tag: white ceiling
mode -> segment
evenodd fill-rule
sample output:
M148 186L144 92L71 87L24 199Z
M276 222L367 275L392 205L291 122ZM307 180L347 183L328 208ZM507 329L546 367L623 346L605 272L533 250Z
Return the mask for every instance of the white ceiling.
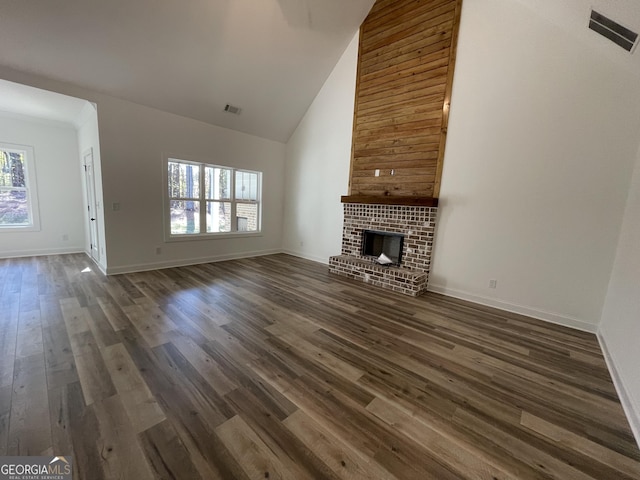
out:
M640 51L636 49L630 53L588 28L591 8L635 32L640 33L640 0L516 0L539 16L563 29L584 43L585 47L589 49L596 54L607 57L622 67L627 68L640 75Z
M370 9L375 0L63 0L29 1L0 0L0 64L24 71L67 82L152 107L278 141L286 142ZM235 116L222 111L227 102L242 107L241 115Z
M278 141L287 141L374 2L370 0L64 0L31 1L0 0L0 65L67 82L159 109ZM538 15L559 26L585 43L585 48L590 48L640 73L640 53L630 54L586 28L591 6L634 31L640 31L640 0L517 0ZM242 107L241 116L222 112L226 103ZM0 99L8 94L0 89Z
M0 80L0 112L5 112L70 124L78 127L82 119L83 110L88 103L88 101L3 80Z

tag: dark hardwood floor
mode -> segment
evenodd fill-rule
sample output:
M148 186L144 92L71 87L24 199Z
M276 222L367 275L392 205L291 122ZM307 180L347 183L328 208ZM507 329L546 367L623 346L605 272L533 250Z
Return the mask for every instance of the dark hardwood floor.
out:
M430 294L414 299L328 275L326 266L284 255L108 277L102 276L84 254L0 260L0 455L73 455L75 479L366 479L640 479L640 455L621 408L595 336L520 316Z

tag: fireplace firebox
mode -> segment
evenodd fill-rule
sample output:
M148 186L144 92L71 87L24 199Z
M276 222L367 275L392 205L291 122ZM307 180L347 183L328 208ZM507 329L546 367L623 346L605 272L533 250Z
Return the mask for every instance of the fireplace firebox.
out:
M401 263L404 240L404 234L372 230L364 230L362 242L362 255L368 257L378 257L382 254L386 255L393 263L393 265L399 266Z
M350 278L357 279L376 287L381 287L415 297L426 291L430 266L434 232L437 213L437 207L414 205L344 203L344 218L341 254L329 258L329 272ZM391 232L404 235L403 244L399 249L402 253L398 261L403 262L401 266L383 266L371 261L373 256L363 252L364 230L387 233Z

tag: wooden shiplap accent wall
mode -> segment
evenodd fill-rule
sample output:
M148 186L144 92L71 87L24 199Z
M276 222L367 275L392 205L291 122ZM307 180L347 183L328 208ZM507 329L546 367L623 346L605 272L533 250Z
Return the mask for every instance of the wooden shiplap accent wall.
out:
M361 28L358 65L350 180L350 196L438 197L448 117L458 27L462 0L377 0ZM374 176L377 168L380 176Z

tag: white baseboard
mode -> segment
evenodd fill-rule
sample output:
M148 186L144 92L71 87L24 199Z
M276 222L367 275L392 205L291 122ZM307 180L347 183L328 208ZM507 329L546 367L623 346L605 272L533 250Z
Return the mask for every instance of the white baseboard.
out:
M0 252L0 258L12 258L23 257L44 256L51 255L70 254L81 253L85 252L84 247L62 247L60 248L34 249L26 250L17 250L5 252Z
M327 265L328 265L329 261L329 257L325 258L319 257L302 252L286 249L285 249L280 252L290 255Z
M129 273L178 267L192 265L218 262L222 261L261 256L282 253L282 249L270 249L261 251L241 252L237 253L193 258L138 264L127 265L112 267L107 267L106 274L111 275Z
M86 250L84 252L87 257L92 261L101 272L102 274L107 275L105 266L100 262L96 261L92 256L90 251Z
M545 311L522 305L515 304L458 290L437 285L429 284L427 290L433 292L488 306L507 311L527 316L579 330L591 333L596 333L598 329L598 325L589 323L579 319L567 316Z
M600 331L597 331L597 337L604 355L605 360L622 406L628 420L637 444L640 448L640 405L636 405L626 388L622 379L618 372L619 372L615 358L608 348L604 337Z

